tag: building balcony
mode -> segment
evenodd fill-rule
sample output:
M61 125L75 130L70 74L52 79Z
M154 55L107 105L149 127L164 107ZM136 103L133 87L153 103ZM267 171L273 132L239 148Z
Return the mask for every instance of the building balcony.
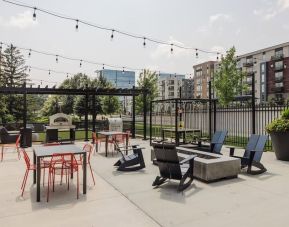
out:
M274 70L275 68L275 71L280 71L284 69L284 65L278 65L280 66L275 66Z
M275 77L275 82L279 83L277 82L283 82L283 78L284 80L283 76L279 77Z
M284 92L284 87L274 87L273 90L275 93L279 93Z
M250 72L246 72L247 76L253 76L254 75L254 71L248 71Z
M243 63L243 67L251 67L255 64L252 62L245 62L247 63Z
M244 95L252 95L252 91L250 90L246 91L245 90Z
M278 54L280 55L271 56L271 60L274 61L282 60L284 57L284 55L282 54Z

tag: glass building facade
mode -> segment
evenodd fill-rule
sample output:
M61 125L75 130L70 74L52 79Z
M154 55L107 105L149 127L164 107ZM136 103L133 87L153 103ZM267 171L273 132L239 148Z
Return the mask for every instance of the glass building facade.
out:
M100 70L98 73L98 75L103 77L115 87L118 88L132 88L135 84L135 72L131 71L113 70L107 69L103 69L105 70Z
M104 69L97 72L98 76L102 76L104 78L109 82L110 82L113 87L123 89L127 88L129 89L133 88L134 85L135 87L135 72L133 71L112 70L109 69ZM124 97L119 97L119 100L122 107L122 113L126 115L131 115L132 111L132 97L122 96Z

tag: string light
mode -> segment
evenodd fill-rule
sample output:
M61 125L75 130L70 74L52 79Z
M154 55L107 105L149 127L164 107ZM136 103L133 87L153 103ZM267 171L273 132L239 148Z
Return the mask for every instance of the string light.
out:
M116 30L112 29L111 32L112 30L111 37L110 35L111 41L112 41L114 37L114 31Z
M81 23L87 26L98 29L108 31L112 31L111 37L113 38L113 33L116 32L124 36L125 36L137 39L143 39L143 37L146 37L146 40L157 44L167 45L167 46L171 45L171 43L157 39L153 38L149 38L148 36L134 34L134 33L127 32L103 26L104 25L98 25L91 22L86 21L74 18L70 16L66 16L63 14L58 13L50 11L46 9L44 9L26 4L18 1L8 0L2 0L3 2L25 8L34 9L33 19L35 13L35 19L36 17L36 10L45 14L59 18L64 20L75 21L77 22L76 27L78 30L78 24ZM174 46L182 49L189 50L195 50L196 48L193 47L176 44L174 44ZM218 52L214 51L206 50L202 49L198 49L200 52L207 53L215 54Z
M35 7L34 6L33 19L35 22L36 20L36 12L37 8Z
M0 53L2 51L2 47L3 43L1 41L0 43Z
M42 79L41 81L41 86L42 84Z
M217 53L217 61L219 61L219 53Z
M123 66L122 74L124 74L124 68Z
M31 57L31 49L29 49L28 57Z
M51 74L50 69L48 73L50 75Z
M75 30L78 31L79 25L78 26L79 20L77 18L76 21Z
M199 57L198 50L197 48L196 50L196 53L195 54L197 59Z
M67 72L66 78L70 77L69 76Z
M105 69L105 66L111 68L122 70L127 69L125 70L140 71L144 71L144 69L143 68L139 68L124 66L126 67L114 65L110 64L94 62L94 61L80 58L76 58L62 55L57 54L44 51L37 50L33 49L16 46L12 44L15 47L21 50L28 51L28 52L30 51L34 53L41 54L47 56L54 56L56 60L56 62L59 62L59 58L66 59L64 60L77 61L80 63L81 59L83 63L94 65L102 66L102 69ZM10 47L10 44L6 43L5 42L0 42L0 44L2 43L2 47L4 45L8 47ZM158 71L159 73L162 71L158 70L154 70L152 71ZM187 73L182 73L185 74ZM83 64L81 65L83 66ZM52 73L52 70L51 71ZM66 76L66 73L65 74Z
M170 50L172 55L173 52L173 48L174 44L171 44L171 49Z
M82 67L82 60L80 60L80 67Z
M144 37L143 46L145 49L146 45L146 38Z

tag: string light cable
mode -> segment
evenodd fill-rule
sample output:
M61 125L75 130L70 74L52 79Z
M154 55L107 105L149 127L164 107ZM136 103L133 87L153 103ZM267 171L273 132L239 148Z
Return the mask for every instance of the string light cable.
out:
M82 58L78 58L70 57L58 54L52 53L46 51L42 51L29 48L21 47L17 45L12 44L9 44L5 42L0 41L0 44L1 46L6 45L4 46L9 47L12 45L12 46L24 51L27 51L28 53L28 58L31 58L33 54L34 53L35 53L47 56L51 56L55 58L57 64L59 61L59 59L61 59L79 62L79 66L80 68L82 67L84 63L92 65L101 66L102 71L103 69L104 71L105 67L117 69L123 73L125 73L126 70L139 71L143 72L144 68L137 68L125 66L126 67L103 63L95 62L90 60L86 60ZM158 72L158 75L160 74L159 72L162 71L163 73L163 70L150 70ZM193 74L189 73L183 73L183 75L187 75L189 76ZM66 74L68 73L62 72L60 73L62 74ZM47 71L48 73L48 69L43 71ZM99 71L101 70L96 70L96 72Z
M33 11L33 20L36 20L36 12L39 12L52 16L65 20L74 21L72 22L76 23L75 27L76 31L78 31L81 24L101 30L111 32L111 37L110 35L111 40L113 40L115 36L116 33L125 36L143 41L143 43L142 43L144 47L147 45L147 41L152 43L165 45L169 47L171 51L172 53L173 51L173 47L182 49L187 50L193 51L197 54L195 55L198 56L200 52L208 54L216 54L218 59L218 55L222 53L215 51L207 50L200 48L193 47L189 46L181 45L177 43L173 42L169 42L153 38L149 36L136 34L130 32L122 31L123 30L108 27L83 20L62 14L58 13L45 9L30 5L26 4L22 2L9 0L2 0L3 2L17 6L25 8L32 9Z

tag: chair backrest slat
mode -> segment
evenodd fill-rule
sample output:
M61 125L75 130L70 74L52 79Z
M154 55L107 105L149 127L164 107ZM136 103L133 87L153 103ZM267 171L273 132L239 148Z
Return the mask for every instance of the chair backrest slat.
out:
M228 132L229 131L225 130L223 131L216 131L213 136L211 143L211 152L219 154L221 153L221 150L223 145Z
M259 162L260 162L260 161L262 157L263 152L267 141L268 137L267 135L260 135L258 142L256 145L255 150L256 152L254 156L254 161Z

